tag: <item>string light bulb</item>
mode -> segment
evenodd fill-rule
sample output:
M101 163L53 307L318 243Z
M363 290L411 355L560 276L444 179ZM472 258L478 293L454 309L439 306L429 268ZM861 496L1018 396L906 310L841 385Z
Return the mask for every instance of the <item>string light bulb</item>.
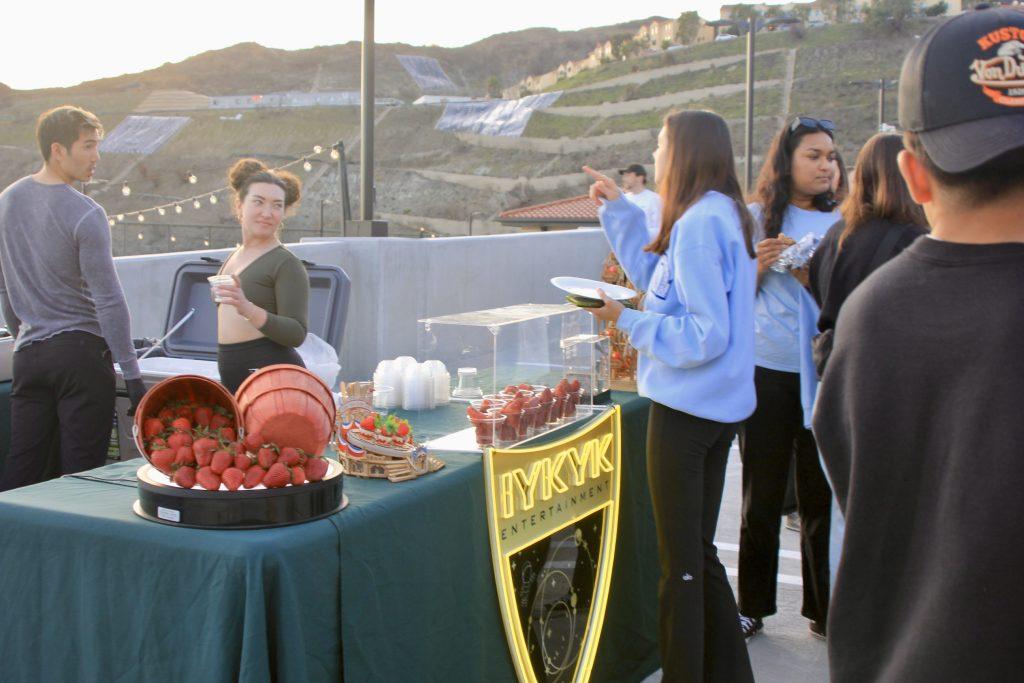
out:
M116 218L118 222L123 222L124 218L124 214L117 214Z
M183 208L180 204L176 204L174 208L176 214L181 214L183 210Z
M138 221L141 222L145 222L145 215L141 213L139 213L138 216Z
M176 242L176 236L172 235L170 237L170 241L172 242Z
M139 232L137 236L139 241L143 239L143 233Z
M201 208L201 204L199 200L195 199L193 202L193 207L197 210Z
M314 154L319 154L323 151L321 150L323 149L321 145L315 145L313 149Z
M205 239L203 240L204 246L209 247L210 245L210 243L208 239Z
M122 194L125 198L131 195L131 189L127 182L124 182L121 189Z
M189 171L187 175L187 180L189 184L195 184L199 181L197 177L193 172Z
M340 159L340 153L338 149L336 148L332 148L330 155L331 159L336 161Z
M164 207L160 207L157 209L159 216L163 216L166 214L166 210Z
M218 199L216 195L210 195L209 199L210 205L214 205L218 203Z
M307 172L311 171L312 169L312 165L310 161L306 160L303 164L303 169Z
M109 221L108 222L110 227L114 227L116 222L115 219L111 218L107 220Z

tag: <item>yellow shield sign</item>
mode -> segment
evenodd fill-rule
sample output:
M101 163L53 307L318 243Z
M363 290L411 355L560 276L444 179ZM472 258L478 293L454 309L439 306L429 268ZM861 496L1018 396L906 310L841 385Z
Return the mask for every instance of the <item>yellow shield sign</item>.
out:
M520 682L581 682L588 681L601 631L613 564L619 506L621 445L620 408L615 405L582 429L558 441L535 448L485 450L484 459L491 552L506 636Z

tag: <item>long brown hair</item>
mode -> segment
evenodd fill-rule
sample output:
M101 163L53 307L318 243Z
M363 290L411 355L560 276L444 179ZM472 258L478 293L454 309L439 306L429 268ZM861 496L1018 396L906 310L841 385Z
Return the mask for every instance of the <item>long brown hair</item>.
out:
M879 133L869 139L862 148L857 158L851 184L850 193L840 208L846 226L838 239L839 247L859 227L872 220L883 220L898 224L924 226L928 225L923 210L912 200L898 168L897 159L899 152L903 150L903 141L900 135Z
M799 146L801 139L807 135L822 132L834 139L833 131L824 128L799 125L794 128L794 124L788 121L773 138L757 180L753 200L761 204L761 221L764 237L777 238L781 231L785 216L793 195L792 178L792 169L795 151ZM817 196L814 205L819 210L832 211L835 205L831 200L833 195L830 190Z
M709 191L716 191L734 200L740 220L744 241L751 259L755 257L752 244L754 229L754 223L743 201L743 195L736 175L731 138L725 120L713 112L693 110L671 113L664 118L667 150L664 158L667 170L664 174L660 189L663 208L660 233L644 250L662 255L667 251L673 227L677 220Z

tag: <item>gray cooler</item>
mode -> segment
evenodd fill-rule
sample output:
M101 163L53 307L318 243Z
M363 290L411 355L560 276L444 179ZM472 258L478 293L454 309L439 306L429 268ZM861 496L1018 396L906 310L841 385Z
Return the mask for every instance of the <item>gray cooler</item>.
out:
M164 331L172 329L192 309L196 310L188 321L165 340L162 346L140 361L143 381L148 389L168 377L184 374L193 374L219 380L217 364L217 310L211 296L207 278L216 274L222 264L220 260L204 256L200 261L186 262L176 271ZM340 267L314 264L303 260L310 278L309 331L339 350L343 336L352 281ZM132 419L126 415L130 405L123 378L118 370L115 416L118 460L140 457L132 438ZM135 340L140 356L155 340Z

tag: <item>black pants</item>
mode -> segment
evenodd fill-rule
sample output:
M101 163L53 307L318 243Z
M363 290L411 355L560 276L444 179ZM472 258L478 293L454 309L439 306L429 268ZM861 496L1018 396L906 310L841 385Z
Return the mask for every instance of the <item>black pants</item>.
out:
M737 606L723 566L718 557L714 539L724 484L729 449L738 425L712 422L652 402L648 433L648 474L658 540L661 574L659 585L659 637L664 682L712 682L754 681L745 643L739 628Z
M218 368L221 382L231 393L235 392L246 378L256 370L275 364L288 364L305 367L301 358L294 348L285 346L264 337L251 341L232 344L218 344Z
M829 547L831 491L821 468L816 444L810 430L804 428L798 374L755 367L757 409L745 424L741 434L741 450L743 465L743 501L739 561L739 603L741 614L759 618L776 613L776 587L781 519L791 464L795 463L797 508L801 522L801 553L803 596L802 614L809 619L824 623L827 617L829 594Z
M104 339L82 331L69 331L25 346L13 354L13 379L11 397L11 444L0 485L0 491L26 486L59 476L102 466L105 462L111 435L115 396L115 376L110 352Z

